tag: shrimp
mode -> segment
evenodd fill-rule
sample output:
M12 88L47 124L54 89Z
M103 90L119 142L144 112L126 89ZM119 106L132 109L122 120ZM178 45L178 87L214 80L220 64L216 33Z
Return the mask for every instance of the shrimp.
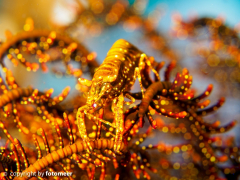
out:
M142 93L144 97L143 90L142 79L140 72L145 68L146 64L151 67L151 63L147 56L127 41L120 39L113 44L106 57L102 64L96 71L93 77L92 81L87 80L82 78L79 78L80 83L90 87L90 90L88 94L87 99L86 105L79 108L76 117L80 135L83 140L84 144L88 147L88 151L92 151L89 138L88 139L84 118L86 114L90 119L99 121L111 126L111 127L116 128L116 133L114 147L114 151L118 152L122 140L124 129L123 107L124 103L127 104L133 103L136 100L128 94L129 90L138 78ZM112 107L116 123L111 123L100 118L96 117L89 113L95 110L97 106L100 107L105 107L109 105L112 102ZM131 100L127 102L124 101L124 96Z

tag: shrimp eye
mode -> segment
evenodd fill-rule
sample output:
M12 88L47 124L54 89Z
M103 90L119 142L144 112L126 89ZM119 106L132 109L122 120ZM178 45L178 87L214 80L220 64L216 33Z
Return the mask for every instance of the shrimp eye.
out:
M95 103L91 106L94 108L96 108L97 104Z

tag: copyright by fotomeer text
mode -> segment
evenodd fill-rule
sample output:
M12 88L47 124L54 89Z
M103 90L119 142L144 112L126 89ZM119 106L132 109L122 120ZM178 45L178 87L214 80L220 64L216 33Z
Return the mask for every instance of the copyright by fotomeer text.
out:
M20 177L26 176L29 177L33 177L40 176L38 177L53 176L60 176L65 177L72 176L72 172L51 172L47 171L43 172L38 171L40 172L12 172L8 173L6 172L2 172L1 175L6 176L11 175L9 176Z

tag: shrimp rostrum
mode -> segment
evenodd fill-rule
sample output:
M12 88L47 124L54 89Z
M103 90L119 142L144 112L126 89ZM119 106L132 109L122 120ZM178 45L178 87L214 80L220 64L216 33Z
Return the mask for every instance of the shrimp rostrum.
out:
M79 108L77 114L77 121L80 134L85 146L87 146L88 151L92 150L85 126L85 115L89 118L100 123L104 123L116 129L114 144L114 151L118 152L122 140L124 129L123 104L130 104L136 100L128 94L131 87L135 82L137 77L143 94L143 90L141 80L142 80L140 72L143 70L146 65L151 67L151 63L147 56L135 47L128 42L122 39L120 39L114 43L108 53L106 58L96 71L93 77L92 81L81 78L79 80L81 84L91 87L88 93L86 105ZM105 107L111 104L114 116L114 123L111 123L95 116L90 113L95 111L97 107ZM130 101L125 102L123 97L129 98Z

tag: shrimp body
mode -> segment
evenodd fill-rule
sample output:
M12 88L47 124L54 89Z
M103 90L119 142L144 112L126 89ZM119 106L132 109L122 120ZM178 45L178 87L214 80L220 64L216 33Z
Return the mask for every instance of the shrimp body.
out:
M98 120L116 128L116 132L114 148L116 152L119 150L123 134L124 128L123 111L124 97L129 90L135 82L137 77L138 77L142 91L143 92L141 80L140 70L144 68L146 55L139 50L128 42L122 39L120 39L114 43L103 62L95 72L92 81L89 81L81 79L80 80L83 84L87 84L91 87L87 97L87 101L86 105L78 109L77 118L81 137L91 151L91 149L84 122L84 114L89 114L88 111L93 110L96 105L104 107L111 103L116 123L114 124L108 123L103 120L98 119Z

